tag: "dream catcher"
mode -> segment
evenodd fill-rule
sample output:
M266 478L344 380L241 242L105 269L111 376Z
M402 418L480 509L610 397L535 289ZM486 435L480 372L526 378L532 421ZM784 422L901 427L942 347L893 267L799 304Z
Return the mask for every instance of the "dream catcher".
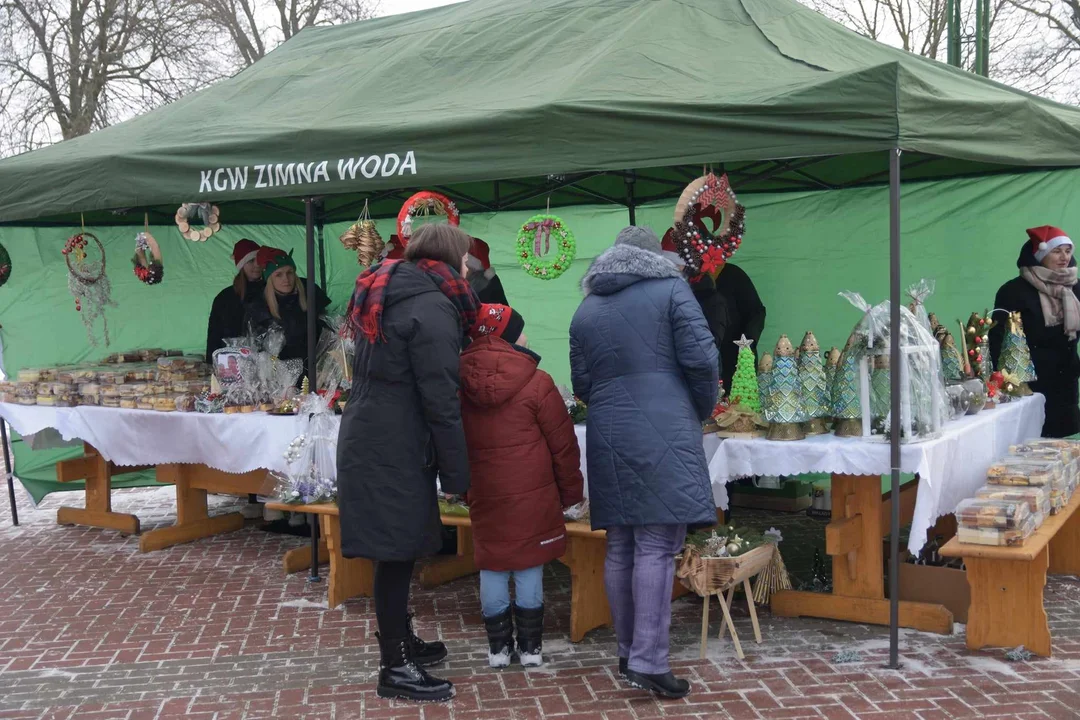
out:
M163 269L162 256L157 242L153 236L149 233L147 225L144 219L144 231L137 234L136 241L136 251L132 259L134 275L144 284L153 285L160 283L163 278Z
M68 239L62 252L68 268L68 281L69 289L74 299L76 310L81 313L90 344L96 347L98 342L93 333L93 324L99 316L102 317L104 342L106 347L110 346L110 341L105 310L107 306L117 307L111 298L111 286L106 273L105 252L100 240L93 234L84 230ZM96 260L91 256L92 252L99 256Z
M413 231L414 220L419 217L436 216L445 217L450 225L458 226L460 222L460 214L454 202L442 194L431 191L421 191L410 197L403 205L398 215L398 235L401 240L402 247L407 245Z
M745 227L744 223L745 209L737 200L726 175L718 177L710 173L689 184L684 190L676 206L673 226L664 236L665 245L673 245L676 251L683 259L688 270L694 274L715 272L721 268L740 246Z

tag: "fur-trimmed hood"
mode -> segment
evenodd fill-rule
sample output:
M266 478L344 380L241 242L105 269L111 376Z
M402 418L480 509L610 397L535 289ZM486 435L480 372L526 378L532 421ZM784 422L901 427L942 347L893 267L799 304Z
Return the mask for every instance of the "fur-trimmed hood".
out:
M648 279L681 278L682 274L669 260L653 252L629 245L621 244L607 249L593 261L581 282L582 291L587 296L593 293L604 295L614 294L639 281Z

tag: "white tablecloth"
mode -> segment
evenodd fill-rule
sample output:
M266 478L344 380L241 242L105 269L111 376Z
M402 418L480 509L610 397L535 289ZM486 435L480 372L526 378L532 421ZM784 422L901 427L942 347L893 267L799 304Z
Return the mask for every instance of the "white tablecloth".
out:
M703 435L703 445L706 457L710 470L710 476L714 489L718 486L723 487L728 480L722 480L713 469L713 460L722 444L720 439L715 434ZM588 479L586 455L587 450L586 437L586 424L574 425L581 456L581 470L586 482L584 487L585 497L588 498Z
M943 515L953 512L959 501L972 496L985 482L986 472L991 464L1007 454L1010 445L1039 437L1044 419L1045 401L1040 394L946 424L942 436L925 442L903 445L901 449L901 472L920 474L918 495L908 548L915 555L922 548L927 530ZM727 508L726 483L738 477L761 475L795 475L810 473L885 475L891 472L889 444L882 440L867 440L824 435L793 442L770 441L763 439L725 439L709 464L718 506Z
M235 414L167 413L145 410L103 408L99 407L53 408L0 403L0 414L20 435L29 436L53 427L65 440L80 440L93 446L107 459L120 466L171 464L202 464L228 473L243 473L261 469L285 471L283 452L297 433L298 421L297 417L275 417L263 413Z

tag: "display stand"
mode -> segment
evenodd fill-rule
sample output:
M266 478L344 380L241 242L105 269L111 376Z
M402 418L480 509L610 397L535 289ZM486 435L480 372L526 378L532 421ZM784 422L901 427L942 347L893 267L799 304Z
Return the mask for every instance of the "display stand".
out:
M815 617L870 624L889 625L890 605L884 594L883 565L881 539L888 534L891 498L882 496L880 476L832 475L832 521L826 527L826 552L833 558L833 593L818 593L787 590L776 593L771 600L772 614L787 617ZM951 634L954 615L942 605L901 601L899 623L903 627L942 634ZM917 482L911 482L900 493L901 525L910 520L914 508Z
M132 514L113 512L111 506L111 476L146 470L149 466L121 467L107 460L91 445L84 444L84 456L58 462L56 466L57 481L62 482L85 480L85 508L63 506L57 510L57 523L61 525L78 525L116 530L127 535L140 534L140 522L138 517Z

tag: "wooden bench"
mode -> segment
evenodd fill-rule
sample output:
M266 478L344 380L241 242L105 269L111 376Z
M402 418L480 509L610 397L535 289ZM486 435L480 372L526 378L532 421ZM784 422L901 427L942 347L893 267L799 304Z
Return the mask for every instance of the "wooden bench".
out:
M57 480L62 483L84 480L85 498L84 508L63 506L57 510L57 523L61 525L78 525L116 530L127 535L140 534L140 522L138 517L132 514L113 512L111 504L111 480L114 475L137 472L149 466L128 467L118 466L107 460L91 445L84 443L84 456L61 461L56 464Z
M1080 576L1080 494L1078 492L1060 513L1048 517L1044 523L1021 547L1002 547L960 543L955 537L939 550L942 556L964 558L971 595L966 632L967 648L974 650L989 647L1015 647L1021 645L1036 655L1048 657L1052 655L1051 636L1043 601L1043 593L1048 573Z
M612 620L604 586L604 563L606 556L606 533L602 530L593 531L587 523L571 522L566 525L568 549L560 561L571 570L571 640L579 643L590 630L611 624ZM341 552L341 535L338 508L335 504L295 505L283 503L266 503L267 508L289 512L310 513L318 516L323 539L319 548L320 563L329 560L328 605L332 609L352 597L373 595L373 564L367 559L345 559ZM456 556L436 558L422 567L420 573L421 586L430 588L477 572L473 556L471 521L467 516L442 515L443 525L458 527L458 551ZM286 574L310 568L311 549L305 546L287 552L283 563ZM688 592L676 581L672 597L678 597Z

